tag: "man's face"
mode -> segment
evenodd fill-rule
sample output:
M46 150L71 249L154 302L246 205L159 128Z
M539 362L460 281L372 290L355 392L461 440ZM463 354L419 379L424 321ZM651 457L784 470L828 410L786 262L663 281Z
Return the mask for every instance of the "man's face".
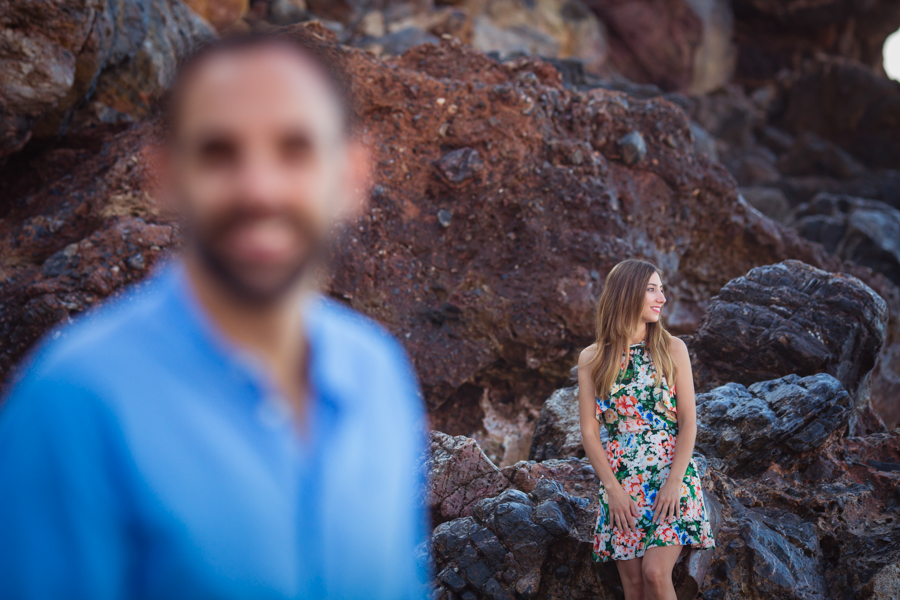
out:
M323 246L327 233L337 219L352 212L360 202L361 169L343 130L339 103L323 74L304 57L283 47L263 47L210 56L197 65L182 90L167 167L173 192L186 219L189 252L195 252L205 270L243 300L258 303L274 302L294 287Z

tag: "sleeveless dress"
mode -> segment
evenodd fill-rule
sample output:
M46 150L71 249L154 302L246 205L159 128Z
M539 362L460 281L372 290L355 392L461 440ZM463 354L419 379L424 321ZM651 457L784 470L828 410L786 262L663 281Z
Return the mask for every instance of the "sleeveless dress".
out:
M605 446L606 453L618 481L637 504L636 532L625 531L613 526L609 510L607 493L601 482L598 516L594 532L592 558L597 562L638 558L651 546L688 545L703 548L715 547L699 477L693 457L686 470L682 483L681 518L669 516L658 524L653 522L653 504L657 493L666 480L673 460L677 430L675 388L668 386L664 376L660 388L653 387L656 370L643 341L630 347L609 397L605 400L597 399L596 415L602 426L606 426L609 436Z

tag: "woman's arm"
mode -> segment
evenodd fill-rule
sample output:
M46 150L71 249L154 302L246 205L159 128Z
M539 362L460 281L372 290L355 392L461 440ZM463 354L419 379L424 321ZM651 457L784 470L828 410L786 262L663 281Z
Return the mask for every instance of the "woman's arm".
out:
M598 477L606 490L612 523L621 529L635 530L634 517L638 516L637 506L618 481L612 469L603 446L600 434L600 424L596 416L596 396L592 379L590 363L596 352L596 345L592 345L581 352L578 365L578 380L579 388L578 397L580 426L585 452Z
M675 362L677 371L675 384L678 428L675 445L673 461L666 481L658 494L654 507L654 520L662 520L668 515L681 516L680 500L683 479L693 452L697 431L695 398L690 358L686 345L680 338L673 337L670 346L670 351Z

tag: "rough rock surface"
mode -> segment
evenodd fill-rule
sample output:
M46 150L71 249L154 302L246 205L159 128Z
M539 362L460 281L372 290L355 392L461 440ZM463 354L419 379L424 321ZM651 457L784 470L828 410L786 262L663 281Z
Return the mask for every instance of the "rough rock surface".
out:
M402 56L393 70L362 59L352 65L359 81L381 82L361 90L362 116L375 143L380 179L374 190L374 210L349 235L331 282L333 293L389 325L406 341L426 388L435 427L453 433L470 433L487 403L507 422L536 407L568 370L577 347L590 342L593 305L604 272L621 258L642 254L664 267L673 297L668 322L676 332L694 329L708 299L726 279L757 265L793 256L826 268L839 269L843 266L740 202L726 173L693 153L684 113L662 100L638 101L602 89L580 94L564 90L554 69L528 59L499 64L448 43L440 46L419 46ZM631 166L624 165L618 140L638 130L648 146L646 156ZM484 450L504 465L516 459L487 444ZM484 168L453 167L476 152ZM473 416L472 422L459 422L460 414Z
M728 474L753 475L765 470L773 463L789 467L814 454L832 437L841 435L849 420L852 409L850 396L838 380L826 373L804 377L788 375L779 379L758 382L746 387L738 383L729 383L696 396L698 430L696 448L708 457L720 459L723 470Z
M572 456L580 458L586 456L582 444L582 439L578 409L578 386L558 389L550 395L542 407L539 419L536 425L528 458L529 460L542 461L548 459Z
M452 436L432 431L429 443L428 455L430 477L427 503L432 507L433 524L438 524L446 520L470 516L476 503L486 497L493 497L509 486L509 480L484 454L475 440L462 436Z
M900 478L900 430L870 435L864 437L835 439L819 449L816 457L802 465L773 466L758 476L726 475L717 468L717 459L710 459L710 491L723 502L722 526L716 538L718 546L700 597L709 599L780 598L801 600L834 598L887 599L897 584L896 565L900 557L900 530L896 517L896 491Z
M822 244L825 249L845 259L871 268L883 274L894 283L900 283L900 211L880 201L862 199L850 196L821 193L808 203L800 204L787 220L800 235ZM889 345L883 351L871 376L873 406L890 428L900 422L900 403L893 400L900 397L900 376L884 365L900 364L900 353L895 346Z
M773 380L756 382L748 387L738 383L729 383L696 396L698 427L696 449L704 455L721 460L719 467L729 474L747 475L761 472L774 463L788 466L809 456L832 438L844 434L853 410L850 396L838 380L826 373L803 377L792 375ZM584 457L577 410L577 388L564 388L553 393L545 404L536 428L530 459L538 461L571 457Z
M594 304L604 273L623 257L644 256L663 267L670 292L668 324L677 333L695 329L710 299L726 282L756 266L793 257L829 270L854 269L792 231L770 221L740 199L726 170L694 152L689 124L680 108L661 99L639 100L601 88L582 93L566 89L552 65L529 58L500 63L451 41L416 47L391 63L333 44L324 28L297 26L294 30L323 44L348 70L358 98L361 133L372 145L377 174L369 214L341 231L328 287L332 294L384 323L406 344L421 377L434 427L452 433L477 434L487 454L503 466L527 456L531 429L543 400L565 380L577 350L591 342ZM6 275L0 284L4 314L0 321L3 373L48 325L81 309L143 272L124 263L137 249L105 254L95 269L83 258L76 276L41 267L52 254L86 238L115 236L105 215L122 201L145 222L169 228L170 220L159 214L145 172L147 161L140 127L95 144L100 152L64 148L21 165L7 178L13 201L2 223ZM646 156L626 166L617 141L635 130L645 140ZM76 177L51 178L53 159L69 165L84 162ZM94 270L106 287L87 282ZM155 251L152 243L143 254L147 265Z
M499 470L491 467L505 479L505 485L482 495L466 515L439 522L432 534L437 589L434 597L447 599L463 597L468 593L487 598L616 598L621 590L613 563L597 566L590 559L593 528L596 522L599 483L588 460L571 458L565 460L523 461ZM430 464L432 476L444 481L448 462L467 472L482 472L487 458L473 452L474 440L432 432L431 443L443 450ZM704 579L713 551L685 548L674 573L680 597L693 597ZM719 502L708 495L714 532L718 529L720 514ZM440 497L432 495L429 500L433 513L440 513ZM472 485L464 479L460 481L459 497L468 494Z
M69 125L84 99L97 90L100 104L89 107L93 114L83 115L80 120L105 122L146 115L157 94L162 91L173 73L177 58L196 41L212 34L211 29L179 0L63 0L59 2L28 2L7 0L0 4L0 27L5 41L0 50L4 73L0 86L0 160L21 149L32 136L54 137Z
M579 0L456 0L453 4L467 10L473 17L472 46L483 52L497 52L501 58L523 53L552 58L578 58L590 72L606 75L610 70L605 29L590 10Z
M844 217L806 214L817 211L813 202L820 193L847 196L900 208L900 172L876 167L895 162L898 149L895 142L893 115L898 106L897 85L864 66L845 59L820 56L751 91L735 84L692 100L689 110L692 118L712 136L718 157L742 187L740 192L750 204L773 219L789 225L798 217L790 209L801 210L808 229L803 234L823 243L825 249L846 260L867 266L893 282L891 251L892 212L883 207L865 213L866 235L852 237L862 250L851 255L837 251L835 235L844 229L830 226L832 220L844 223ZM896 285L879 283L878 278L863 277L889 304L888 337L870 377L872 403L889 428L900 422L900 409L896 400L900 395L900 310ZM887 260L872 260L879 254ZM881 244L885 250L872 247Z
M789 260L778 264L758 267L725 285L710 304L706 317L690 341L696 390L705 391L727 382L748 384L792 373L804 376L822 372L832 374L858 400L861 422L854 421L851 431L862 432L866 426L883 427L869 408L869 399L865 389L857 395L863 379L873 367L886 338L888 311L886 302L870 288L854 277L842 274L831 274L794 260Z
M151 127L139 126L114 136L98 140L78 140L82 145L55 149L29 164L13 191L25 193L20 200L3 206L5 214L0 221L0 246L5 259L0 271L0 296L0 327L4 341L0 356L0 368L6 374L39 334L81 312L128 284L141 280L159 259L178 246L180 238L177 227L147 191L152 189L147 173L147 166L151 159L146 146ZM45 185L43 177L59 174Z

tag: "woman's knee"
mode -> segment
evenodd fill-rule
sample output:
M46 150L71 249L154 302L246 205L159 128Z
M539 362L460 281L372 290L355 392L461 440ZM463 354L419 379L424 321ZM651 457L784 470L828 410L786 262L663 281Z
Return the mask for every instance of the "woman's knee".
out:
M632 573L624 574L620 573L620 577L622 580L623 586L633 589L641 589L643 585L644 580L640 572Z
M649 561L645 560L642 565L642 577L644 585L656 587L667 583L667 579L671 576L662 565L653 561Z
M643 578L641 568L640 561L633 562L629 561L626 563L617 564L622 585L628 588L640 590L643 585Z

